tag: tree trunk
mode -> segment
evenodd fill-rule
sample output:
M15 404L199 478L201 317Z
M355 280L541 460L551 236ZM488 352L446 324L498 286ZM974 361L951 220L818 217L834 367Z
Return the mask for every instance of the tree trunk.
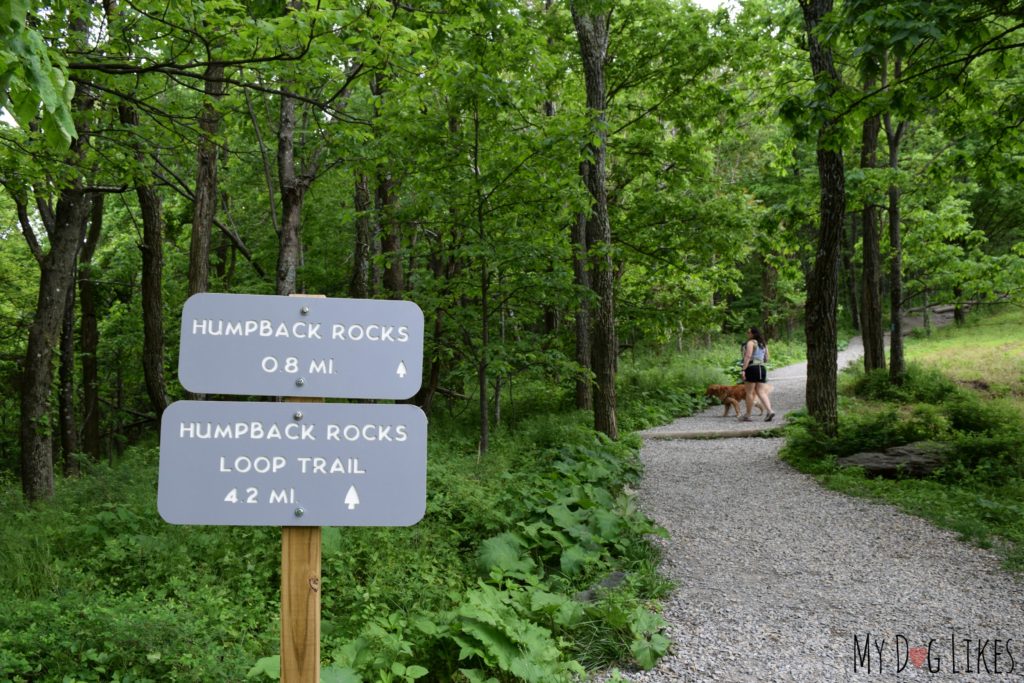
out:
M141 247L142 267L141 290L143 321L143 345L142 362L147 393L158 421L168 403L164 373L163 302L162 293L163 243L162 205L158 195L151 185L137 178L134 183L143 223L143 234ZM130 145L136 162L142 167L146 162L138 134L134 129L140 124L136 108L120 103L117 108L120 122L135 136ZM116 9L116 2L106 2L103 7L109 24L112 20ZM205 109L200 122L205 132L199 146L201 159L208 130L202 119L212 111ZM208 268L210 225L205 230L205 253L204 268ZM201 184L197 178L196 199L198 208ZM196 247L194 219L193 228L193 247ZM207 271L203 270L203 281L207 280ZM224 74L222 67L217 78ZM212 85L207 79L207 88ZM214 180L213 191L217 188ZM212 212L209 221L212 225Z
M26 238L40 265L40 277L36 310L30 327L23 372L20 411L21 476L23 492L29 501L51 498L54 492L51 412L50 407L53 376L52 355L59 342L69 289L75 286L75 263L84 238L92 198L81 189L82 179L77 177L60 191L55 212L38 192L36 200L49 241L49 251L43 255L31 227L24 221L22 227ZM81 163L89 138L87 120L75 120L79 135L72 143L64 161L72 168ZM69 47L83 49L88 28L83 18L74 18L68 35ZM89 86L79 85L71 103L75 112L88 111L92 106L94 99ZM24 203L17 199L19 220L28 218Z
M593 312L592 364L595 380L593 403L595 429L615 440L618 436L616 413L616 390L617 344L614 314L614 273L611 250L611 233L606 186L606 169L607 133L605 125L606 93L604 69L609 39L610 14L594 15L581 13L574 2L571 8L584 69L587 104L593 123L592 133L598 140L598 145L588 144L590 158L584 162L584 180L592 199L591 210L586 219L587 253L591 277L591 286L596 296L596 307Z
M301 258L300 245L301 210L306 187L300 180L296 171L294 137L296 125L296 100L284 93L281 102L277 156L279 181L281 194L282 216L279 238L276 290L278 295L289 295L296 292L297 272Z
M954 307L954 321L956 326L960 327L964 325L966 321L965 311L963 304L963 288L959 285L953 286L953 293L955 302Z
M889 201L888 210L890 249L890 312L891 320L890 343L890 381L895 384L901 384L906 371L902 335L902 300L903 296L900 198L901 192L899 187L894 183L889 185L888 196ZM906 130L907 122L903 121L894 127L890 114L885 113L884 121L889 153L889 166L894 172L898 169L901 142ZM895 65L895 79L899 79L901 75L901 61L897 59Z
M902 298L903 294L902 279L902 253L899 198L901 193L899 187L894 184L889 187L889 206L888 210L891 257L890 264L890 311L891 319L890 342L890 380L895 384L901 384L906 371L902 335ZM898 154L898 149L890 145L890 154ZM891 156L891 165L895 166Z
M217 279L224 283L225 287L225 291L230 291L231 287L227 280L229 272L229 265L231 258L231 252L233 246L229 238L225 235L221 234L216 247L211 250L214 255L215 272ZM227 212L227 201L222 202L222 208Z
M115 405L114 418L115 422L112 432L112 442L108 451L109 464L114 465L115 453L119 459L123 455L124 445L126 440L125 436L123 419L124 399L124 368L123 357L119 349L115 356Z
M141 291L142 299L143 327L143 366L145 382L151 405L158 420L168 404L164 371L164 337L162 283L163 251L163 227L160 198L149 184L136 184L136 193L142 214L143 228Z
M228 238L224 243L229 244L227 257L228 261L226 272L224 276L225 287L226 291L231 291L234 289L235 277L237 263L238 249Z
M372 233L372 217L370 212L373 208L370 196L368 177L360 172L355 179L354 206L356 213L356 225L352 276L350 286L350 296L354 298L368 298L370 291L370 264Z
M554 336L560 325L561 317L559 309L554 305L545 305L544 314L544 331L546 336ZM577 407L589 409L590 405L589 380L586 384L586 395L581 397L580 392L581 381L577 380ZM554 117L556 113L556 104L550 97L542 104L542 109L546 117ZM544 11L546 15L550 14L555 0L544 0ZM546 40L549 49L553 49L555 44L554 37L549 34ZM574 257L573 261L574 271L578 260ZM552 262L552 271L557 267L557 263ZM589 348L585 355L589 359ZM582 285L577 279L576 285ZM579 405L582 400L586 405ZM572 244L583 244L576 242Z
M377 169L376 177L375 206L380 237L381 252L387 257L382 276L382 287L390 299L401 299L404 289L404 275L401 257L401 230L395 214L395 184L392 176L384 166ZM382 76L374 75L370 82L370 88L373 95L380 100L387 92ZM379 116L379 104L374 111L374 117Z
M377 184L375 196L375 202L380 233L381 251L387 257L382 276L382 287L390 299L401 299L404 288L404 275L401 258L401 237L399 224L394 215L394 183L389 173L380 168L377 175Z
M190 249L188 295L205 292L209 289L209 257L211 236L217 201L217 148L216 137L219 129L220 117L213 104L224 94L224 64L212 63L205 68L204 77L206 98L199 119L199 124L202 131L198 146L196 179Z
M104 203L103 194L95 194L92 199L91 219L87 236L79 257L78 284L81 313L80 336L82 367L83 409L83 450L94 461L99 461L101 449L99 400L98 358L99 338L96 305L97 295L93 272L92 260L102 229Z
M490 349L490 302L489 298L491 278L488 261L486 255L480 259L480 297L481 331L478 364L478 380L480 423L479 453L488 452L490 427L488 393L488 373ZM474 108L473 117L473 146L472 167L475 183L476 196L475 217L477 236L481 247L487 244L487 235L484 214L485 199L481 187L480 134L478 109Z
M136 180L135 189L142 217L143 233L141 249L142 263L141 293L143 321L143 347L142 362L146 387L151 405L158 421L168 403L164 373L164 340L162 284L163 252L163 230L162 203L157 193L149 184ZM120 122L133 129L140 121L134 108L121 105L119 109ZM145 157L138 143L133 143L135 160L140 164L144 163ZM209 236L207 231L207 252Z
M778 293L778 272L766 257L761 256L761 284L762 304L761 317L765 339L778 339L778 327L777 323L779 310Z
M370 259L370 289L371 297L375 297L385 291L384 283L383 270L379 264L382 252L380 235L382 228L379 223L379 213L375 208L375 217L371 224L372 236L371 234L370 248L371 252Z
M69 188L61 192L49 237L50 248L42 260L37 307L30 329L25 361L21 405L20 436L22 455L22 488L28 500L33 501L53 497L53 459L51 445L50 399L52 384L52 359L54 350L58 347L68 289L74 286L74 263L83 240L90 207L90 196L77 188ZM80 147L84 142L84 133L80 131L80 137L73 147Z
M489 309L488 305L489 291L489 275L485 258L481 266L481 306L482 326L478 365L478 381L480 421L479 453L486 453L489 448L489 435L490 429L489 420L488 383L489 325Z
M816 154L821 195L819 239L816 257L807 284L807 299L805 307L805 326L808 360L806 398L809 413L830 437L837 433L837 334L838 272L840 245L845 209L845 179L842 152L833 136L839 122L833 118L822 121L819 131ZM832 94L837 88L839 77L835 70L831 51L819 42L815 31L819 23L832 9L832 0L801 0L813 73L826 111Z
M494 425L495 429L500 429L502 424L502 401L503 377L499 373L495 378L494 385L494 398L493 403ZM499 326L500 328L500 341L503 349L507 343L507 330L504 304L500 304ZM499 288L503 283L503 279L499 273Z
M590 298L583 293L590 292L590 276L587 267L586 230L586 214L580 213L571 229L571 241L573 249L573 261L574 281L580 293L575 314L575 360L583 373L576 379L575 405L577 409L589 410L593 409L593 383L591 377L591 333Z
M865 371L885 368L884 333L882 319L882 308L880 282L881 278L881 265L878 208L870 197L862 210L862 237L863 263L862 280L862 318L861 331L865 349L864 362ZM861 168L872 169L877 165L878 138L881 126L881 117L876 114L865 119L862 129ZM874 88L874 81L865 84L865 89Z
M855 330L860 330L860 317L858 301L857 282L855 266L852 259L857 237L857 214L850 213L848 223L848 230L844 226L841 253L847 304L849 308L852 325Z
M808 359L806 401L810 415L818 421L829 435L835 435L837 427L837 322L836 317L838 286L837 278L840 235L842 231L845 199L844 170L841 152L822 149L818 153L818 165L821 182L821 225L817 254L814 267L808 281L805 326Z
M302 211L305 195L317 176L324 151L324 146L299 146L299 150L306 152L304 162L300 164L300 155L297 151L295 138L296 130L308 130L309 109L305 108L301 110L303 122L298 121L298 99L283 85L279 124L277 158L282 210L282 218L280 227L277 275L277 293L282 296L304 291L304 287L298 282L297 275L303 259L301 236L301 225ZM302 9L302 2L295 0L288 5L294 9Z
M440 301L446 301L450 294L451 283L461 270L461 258L455 245L461 243L463 222L458 212L458 207L453 204L448 207L449 220L452 227L452 249L446 250L443 237L438 236L432 241L428 260L435 282L442 283L438 293ZM442 368L442 358L439 352L425 349L428 355L430 366L427 380L414 401L430 416L434 399L439 388ZM438 304L433 311L433 334L424 342L436 349L445 348L444 331L444 320L446 311L443 304ZM450 115L448 121L449 140L454 140L461 127L460 119L454 115ZM371 247L376 241L371 239L370 243Z
M420 406L429 418L432 410L433 401L439 387L441 370L441 362L436 353L429 355L430 367L427 380L421 388L414 400L415 404ZM434 319L433 340L435 344L439 344L443 333L443 310L436 309Z
M925 331L926 336L930 336L931 332L930 309L929 290L925 288L922 295L923 297L923 328Z
M76 476L81 472L77 456L79 450L74 405L74 377L75 355L74 351L75 295L75 288L72 284L66 291L60 347L59 388L58 406L61 452L63 460L63 471L65 476Z

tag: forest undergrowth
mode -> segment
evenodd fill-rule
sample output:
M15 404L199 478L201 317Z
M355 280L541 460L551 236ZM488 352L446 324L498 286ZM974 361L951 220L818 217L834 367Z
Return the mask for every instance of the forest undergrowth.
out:
M671 587L657 572L660 557L650 537L666 534L640 511L631 490L640 478L639 439L631 434L614 443L591 429L589 413L570 409L571 397L551 389L551 382L534 378L518 381L486 454L477 453L475 415L437 410L430 423L427 515L410 528L328 528L323 533L322 648L323 681L567 681L611 665L650 668L669 647L657 602ZM59 481L53 503L26 505L12 477L0 485L0 512L6 520L0 538L0 679L15 681L216 681L267 680L277 677L280 534L277 528L171 526L156 511L158 448L154 436L131 447L113 463L85 463L82 477ZM619 416L624 432L659 424L703 408L705 384L727 380L739 345L728 341L705 349L629 355L621 364ZM778 359L799 353L799 344L774 346Z

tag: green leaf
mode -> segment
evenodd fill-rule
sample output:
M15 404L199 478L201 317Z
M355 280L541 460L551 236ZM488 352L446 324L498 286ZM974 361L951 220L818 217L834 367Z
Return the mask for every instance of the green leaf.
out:
M19 92L12 93L11 102L12 106L11 111L14 117L22 127L27 130L37 114L39 106L39 101L34 91L24 89Z
M605 540L612 540L616 539L623 524L620 515L606 508L598 508L594 510L593 517L594 522L597 527L597 531L601 538Z
M422 666L414 665L406 668L405 673L406 677L414 680L426 676L429 672L429 670Z
M580 545L572 545L563 551L560 558L560 567L563 573L571 576L580 573L589 563L594 562L600 559L600 555L596 553L588 551Z
M30 0L7 0L3 3L0 3L0 27L17 32L23 29L26 16L30 8Z
M672 642L660 632L668 625L662 617L641 607L637 607L631 615L630 630L635 635L629 650L639 664L646 669L653 668L658 659L666 653Z
M488 572L496 567L505 573L514 575L530 573L536 566L532 559L523 555L522 551L524 543L515 533L506 532L486 540L481 545L478 557L478 562L482 569Z
M34 31L27 31L24 35L24 51L21 55L27 81L39 97L47 111L54 112L62 103L62 99L54 87L53 78L53 68L49 60L46 47L40 35Z
M639 638L633 641L630 648L631 653L637 662L641 666L646 670L652 669L660 658L667 652L671 644L668 638L660 634L653 634L649 639Z
M585 609L580 603L566 595L536 589L530 592L530 607L531 611L550 615L554 622L561 626L571 627L579 623L585 614Z
M567 506L563 504L549 506L546 510L557 526L579 539L586 538L589 534L582 522L586 513L582 511L575 511L569 510Z
M321 683L363 683L363 678L351 668L335 664L330 666L321 668L320 677Z
M497 678L491 677L485 678L487 674L478 669L458 669L464 675L470 683L499 683Z
M275 655L262 658L248 671L247 678L268 678L272 680L279 680L280 676L280 655Z
M410 619L411 625L425 635L432 636L436 635L440 632L440 628L436 622L424 616L416 616Z

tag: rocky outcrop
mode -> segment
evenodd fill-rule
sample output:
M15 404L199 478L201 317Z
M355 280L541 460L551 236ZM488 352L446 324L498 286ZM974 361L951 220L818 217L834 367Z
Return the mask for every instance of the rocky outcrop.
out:
M918 478L926 477L944 464L949 448L947 444L923 441L887 449L883 452L864 452L839 458L837 463L841 466L856 466L864 468L868 475L889 478L909 477Z

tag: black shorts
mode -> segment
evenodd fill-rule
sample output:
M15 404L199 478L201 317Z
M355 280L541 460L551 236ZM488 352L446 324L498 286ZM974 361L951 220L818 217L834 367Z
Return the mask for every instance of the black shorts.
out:
M744 382L763 383L767 382L767 376L766 367L763 365L749 365L744 372Z

